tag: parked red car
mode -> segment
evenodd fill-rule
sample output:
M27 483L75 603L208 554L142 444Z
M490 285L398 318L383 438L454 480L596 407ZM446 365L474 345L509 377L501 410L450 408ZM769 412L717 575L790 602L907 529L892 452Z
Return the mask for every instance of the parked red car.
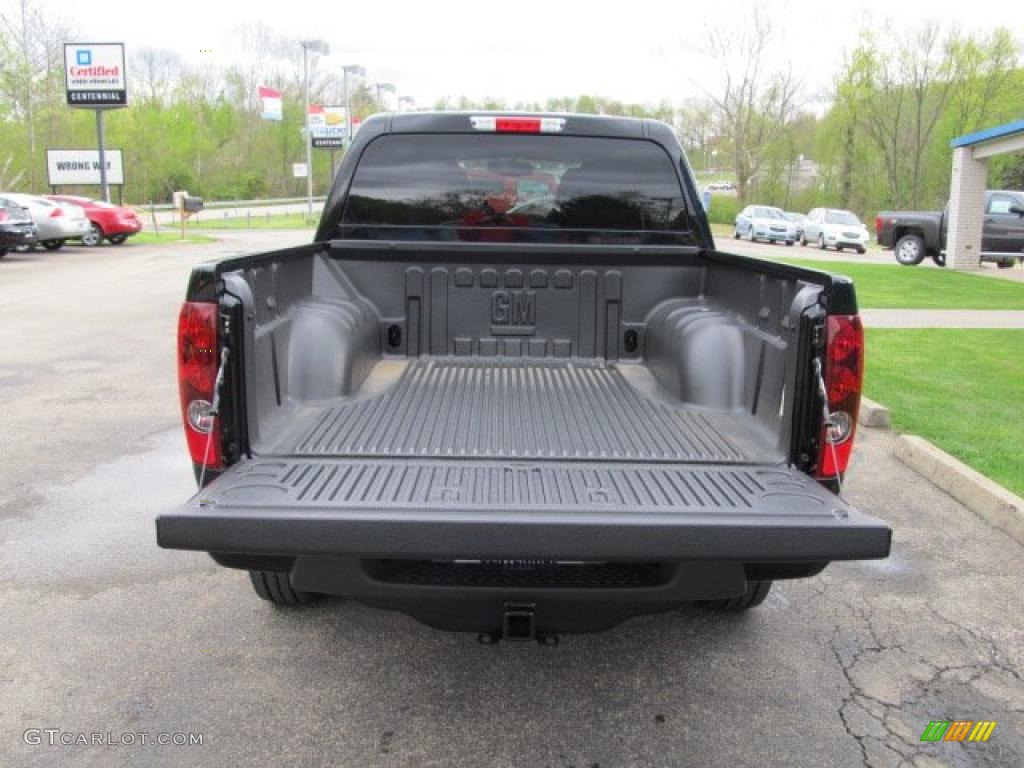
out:
M82 207L92 225L91 232L82 237L82 243L89 246L99 245L105 237L111 244L120 245L130 236L142 230L143 226L142 222L131 208L124 206L119 206L99 200L92 200L81 196L65 195L47 195L48 199L75 204Z

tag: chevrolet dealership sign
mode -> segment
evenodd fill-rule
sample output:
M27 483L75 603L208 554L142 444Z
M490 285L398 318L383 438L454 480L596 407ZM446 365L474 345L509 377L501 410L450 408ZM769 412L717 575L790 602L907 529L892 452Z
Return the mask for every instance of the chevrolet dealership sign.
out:
M126 106L127 100L124 45L120 43L64 43L67 102L70 106L89 108Z

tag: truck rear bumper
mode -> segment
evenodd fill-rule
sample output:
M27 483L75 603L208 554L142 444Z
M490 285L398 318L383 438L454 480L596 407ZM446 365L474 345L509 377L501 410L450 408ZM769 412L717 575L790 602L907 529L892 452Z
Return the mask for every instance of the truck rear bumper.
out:
M884 523L862 514L798 471L783 467L641 463L394 460L358 460L258 459L237 464L194 497L187 505L157 517L157 539L161 547L248 555L347 556L362 558L440 559L448 558L648 561L727 560L745 562L815 562L886 557L892 533Z

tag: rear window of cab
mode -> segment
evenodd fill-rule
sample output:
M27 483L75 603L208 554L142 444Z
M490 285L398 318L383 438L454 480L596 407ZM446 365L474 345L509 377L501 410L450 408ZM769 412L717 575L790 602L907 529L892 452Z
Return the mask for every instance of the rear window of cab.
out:
M365 148L353 176L338 233L342 238L385 239L522 240L564 242L690 242L690 227L683 190L672 158L658 145L647 140L562 136L498 134L391 134L377 138Z

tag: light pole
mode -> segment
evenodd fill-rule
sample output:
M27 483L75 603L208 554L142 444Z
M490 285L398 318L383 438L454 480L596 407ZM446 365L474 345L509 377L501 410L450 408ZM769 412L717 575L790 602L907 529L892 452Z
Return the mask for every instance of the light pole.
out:
M384 108L384 104L382 98L382 93L396 93L397 89L393 83L385 82L377 82L375 85L378 106L383 112Z
M350 95L350 85L349 81L350 75L360 77L365 77L366 73L365 69L359 65L344 65L342 68L344 75L344 92L346 112L346 132L349 143L352 138L352 121Z
M305 112L306 175L307 183L307 220L312 220L312 204L313 190L312 167L312 141L309 118L310 95L309 90L309 73L308 56L310 51L326 55L330 51L327 43L321 40L304 40L299 42L303 50L303 65Z
M415 109L415 99L410 96L406 95L404 96L399 96L397 102L398 100L398 111L401 112L404 110L402 108L404 104L408 105L410 109Z

